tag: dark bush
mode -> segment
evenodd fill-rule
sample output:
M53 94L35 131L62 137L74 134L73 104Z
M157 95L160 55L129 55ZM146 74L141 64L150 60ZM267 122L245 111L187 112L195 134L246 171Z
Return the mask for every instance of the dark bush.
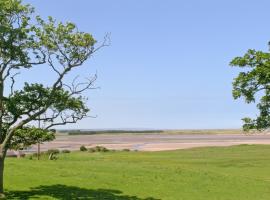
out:
M49 155L49 160L57 160L57 158L56 154L52 153L50 154Z
M97 146L95 147L89 148L88 151L92 153L95 152L106 152L111 151L105 147L101 146Z
M57 158L57 156L56 155L60 153L60 150L56 149L50 149L46 152L47 154L48 156L49 154L49 160L56 160Z
M87 149L83 144L80 148L80 151L87 151Z
M131 150L129 149L124 149L121 151L129 152Z
M47 149L47 154L50 154L48 155L53 154L59 154L61 152L57 149L49 149L48 151Z
M92 153L96 152L95 148L90 148L89 147L88 152Z
M96 146L95 149L96 147L96 151L101 152L108 152L109 151L106 147L100 146Z
M62 153L70 153L71 151L67 149L65 149L60 152Z

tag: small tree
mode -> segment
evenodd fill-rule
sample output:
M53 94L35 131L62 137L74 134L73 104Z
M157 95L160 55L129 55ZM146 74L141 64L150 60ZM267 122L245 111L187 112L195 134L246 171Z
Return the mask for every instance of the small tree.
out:
M243 128L246 131L253 130L257 130L261 131L266 129L270 127L270 52L257 51L250 48L244 56L235 58L230 62L231 66L238 67L244 69L239 74L233 81L233 96L235 99L243 97L247 103L255 102L259 97L259 101L257 105L259 112L258 116L254 119L248 118L244 118L242 119L244 123Z
M75 69L82 65L100 48L107 45L107 39L98 47L95 47L96 41L90 34L78 31L77 27L72 23L57 23L51 16L46 21L34 15L34 9L29 5L25 5L19 0L0 0L0 195L4 196L3 193L3 180L4 160L8 149L14 147L18 148L18 144L23 146L31 144L33 140L32 134L40 133L42 134L53 127L59 125L64 125L70 123L74 123L86 117L89 110L85 104L86 98L82 97L82 92L88 89L92 89L96 76L88 78L82 82L78 82L76 77L71 83L66 76ZM31 69L40 66L45 67L52 73L51 77L55 77L55 81L46 85L39 83L29 83L26 76L24 86L20 89L16 89L15 84L20 70L25 69ZM39 120L43 124L43 130L30 127L29 124L36 124ZM41 74L42 79L46 79L46 75Z
M34 127L25 127L21 129L18 129L14 134L10 142L9 148L12 149L17 150L21 150L31 146L31 145L40 144L44 142L48 142L54 140L55 138L55 132L50 130L43 129Z

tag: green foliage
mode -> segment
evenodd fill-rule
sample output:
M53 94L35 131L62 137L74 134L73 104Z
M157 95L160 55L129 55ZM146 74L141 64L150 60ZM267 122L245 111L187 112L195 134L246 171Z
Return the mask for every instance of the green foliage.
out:
M242 119L244 123L243 128L245 131L254 130L262 130L266 129L270 127L270 53L266 52L259 51L253 50L249 50L244 56L235 58L230 62L231 66L243 68L243 71L234 79L233 84L233 96L235 99L243 97L247 103L255 103L257 98L260 99L257 107L259 111L259 115L256 119L246 118Z
M81 146L80 147L80 151L87 151L87 148L83 145Z
M111 151L105 147L101 146L97 146L95 147L90 148L89 147L88 152L92 153L97 152L106 152Z
M18 66L25 67L29 67L28 63L31 59L31 52L36 52L36 48L30 48L35 46L35 38L33 34L33 29L30 23L30 17L34 10L31 6L27 5L22 5L20 0L0 0L0 60L7 61L13 64L15 68L20 67Z
M93 148L89 148L88 151L88 152L93 153L97 151Z
M47 158L50 160L57 160L58 159L57 154L61 153L60 152L58 149L50 149L45 153L50 156Z
M71 84L66 82L65 77L69 73L75 68L81 66L96 50L94 46L96 41L91 34L79 31L75 24L68 22L69 23L57 22L51 17L45 20L35 14L33 6L23 4L21 0L0 0L0 100L0 120L0 143L3 143L2 148L6 149L6 145L12 145L8 148L22 148L15 145L10 140L21 142L26 142L25 147L29 146L33 141L27 142L30 137L25 130L28 123L32 121L39 121L49 126L44 126L44 132L51 127L59 125L64 125L68 123L75 123L85 117L89 111L85 103L87 99L80 94L90 88L95 78L82 82L77 83L73 82ZM39 83L31 83L25 82L24 87L16 90L14 87L15 79L14 74L18 74L21 68L31 68L35 66L44 65L56 75L55 81L49 86L45 86ZM12 83L4 84L7 79L11 79ZM24 132L26 135L24 140L22 137ZM4 97L4 90L8 93ZM20 133L16 133L16 129L19 129ZM12 136L17 134L17 135L13 140Z
M97 77L88 77L81 81L76 78L70 83L66 77L76 68L84 64L86 60L90 58L94 52L105 45L105 43L95 49L96 41L91 34L82 32L71 22L66 23L58 22L50 16L45 20L38 16L30 5L26 5L20 0L0 0L0 147L0 157L4 159L7 149L22 149L34 144L46 141L50 141L54 139L54 132L48 130L53 127L77 122L87 116L89 110L86 105L86 98L81 95L85 90L92 89L93 83ZM43 66L53 73L54 81L45 86L37 81L37 83L29 83L25 75L25 83L22 89L16 87L16 75L20 74L20 70L25 68L29 69L40 66ZM2 188L3 184L2 175L0 175L0 197L3 193ZM29 124L37 124L41 124L40 128L30 127ZM56 159L55 153L51 153L49 159ZM3 174L3 168L1 168L0 174Z
M59 149L49 149L49 151L48 149L46 153L49 155L52 154L59 154L60 153Z
M41 160L55 160L57 159L57 155L61 153L70 153L69 150L64 150L60 152L60 150L58 149L48 149L47 151L41 152L40 151L39 158ZM34 153L28 156L27 157L31 160L38 157L38 156L37 152Z
M62 88L56 89L52 91L54 89L47 87L45 87L41 84L31 84L25 83L23 90L15 91L5 102L5 106L8 113L6 116L6 119L13 119L25 114L31 114L31 112L35 111L47 106L52 110L59 113L65 111L72 111L78 116L84 116L90 110L86 106L82 96L76 97L72 96L69 91L66 91Z
M24 127L26 128L18 129L17 129L13 136L9 146L10 148L15 150L24 149L32 145L45 142L51 141L55 139L55 134L52 132L48 130L41 129L33 127Z
M124 149L121 151L129 152L131 150L129 149Z
M67 149L65 149L60 152L62 153L71 153L71 151Z
M46 22L39 17L36 17L37 21L39 25L35 30L37 35L40 40L40 44L49 50L50 52L55 54L57 59L59 60L61 64L76 64L87 59L89 51L93 51L95 47L93 47L96 42L90 33L77 32L75 24L69 22L65 24L61 23L61 22L57 24L55 20L51 17L48 18L48 22ZM61 47L62 51L59 51L59 47Z

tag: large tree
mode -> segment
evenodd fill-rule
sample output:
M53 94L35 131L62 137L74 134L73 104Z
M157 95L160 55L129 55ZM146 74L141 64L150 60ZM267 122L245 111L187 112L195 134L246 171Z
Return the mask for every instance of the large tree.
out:
M108 45L105 39L102 44L96 47L96 41L91 34L78 31L78 28L72 23L58 23L51 17L45 20L35 14L34 9L29 5L25 5L19 0L0 0L0 195L3 195L3 178L4 162L7 150L14 147L15 142L19 143L30 144L29 138L30 129L38 122L42 122L42 128L34 130L43 133L55 126L70 123L75 123L87 116L89 110L85 104L86 98L81 95L83 91L93 88L93 84L96 79L96 75L88 78L84 81L80 81L76 78L72 80L66 76L73 70L84 64L87 59L91 57L93 53L102 47ZM49 72L55 73L50 76L56 78L53 82L42 84L39 82L29 82L29 78L26 71L37 67L46 67ZM24 76L25 82L24 86L15 86L20 71L24 71ZM46 74L40 74L39 79L47 79Z
M238 67L242 69L238 76L234 79L233 84L233 96L235 99L243 97L247 103L253 103L257 102L257 107L259 111L258 115L254 119L247 117L242 119L244 123L243 128L246 131L254 130L257 131L261 131L270 128L270 52L257 51L250 48L242 57L238 57L234 58L231 62L231 66Z

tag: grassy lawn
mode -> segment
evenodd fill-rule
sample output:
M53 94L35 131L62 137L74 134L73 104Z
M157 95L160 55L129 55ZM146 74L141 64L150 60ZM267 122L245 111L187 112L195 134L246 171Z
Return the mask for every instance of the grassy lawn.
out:
M60 154L59 159L54 161L42 160L31 160L27 158L21 159L8 158L6 162L5 175L5 186L7 193L7 199L58 199L62 200L77 199L106 200L154 200L158 199L171 200L265 200L270 200L270 146L264 145L241 145L232 147L204 148L162 152L118 152L100 153L74 152L70 154Z

